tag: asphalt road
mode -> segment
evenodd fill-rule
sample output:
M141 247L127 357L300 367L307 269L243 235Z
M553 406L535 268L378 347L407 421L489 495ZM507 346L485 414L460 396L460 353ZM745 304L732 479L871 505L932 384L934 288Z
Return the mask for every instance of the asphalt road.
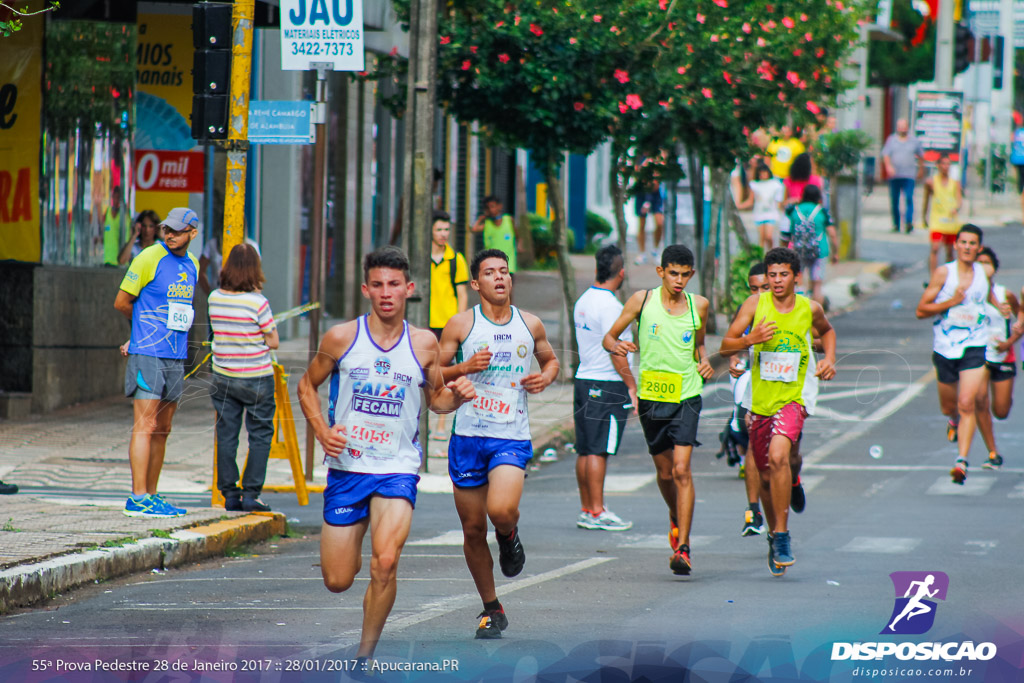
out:
M806 512L789 517L797 562L780 580L768 574L764 537L740 537L745 493L735 471L713 457L730 396L724 378L706 389L699 448L694 457L697 499L692 541L694 573L683 579L668 570L667 518L637 423L631 420L620 454L609 465L607 506L636 525L630 531L614 533L576 529L578 500L571 456L529 475L519 525L528 560L522 575L497 582L510 625L502 641L473 641L480 604L461 555L461 534L450 495L422 493L401 564L398 599L377 653L380 661L400 666L458 664L458 671L389 672L382 680L675 680L714 681L863 680L858 667L887 669L886 680L1014 681L1024 678L1024 595L1019 585L1024 539L1019 513L1024 493L1024 431L1017 413L996 428L1006 465L999 473L980 470L986 451L976 438L967 485L955 487L947 474L957 452L946 440L930 361L931 325L912 315L926 274L914 267L835 322L839 340L838 378L824 389L820 414L807 421L804 434ZM168 666L166 673L69 674L62 680L335 680L348 677L360 622L365 575L348 594L332 595L323 588L318 563L319 498L300 511L282 495L267 498L297 520L298 535L261 545L247 554L183 569L113 581L58 598L48 606L0 618L0 680L61 680L55 662L117 661L123 666ZM897 598L889 573L900 571L945 572L950 590L934 609L934 625L925 635L881 636ZM993 642L998 652L990 661L903 661L894 656L866 661L831 661L835 642ZM997 279L1015 290L1024 280L1017 228L1004 228L986 235L1005 263ZM237 670L200 674L197 661ZM38 660L36 678L20 678ZM875 444L883 450L878 459L868 453Z

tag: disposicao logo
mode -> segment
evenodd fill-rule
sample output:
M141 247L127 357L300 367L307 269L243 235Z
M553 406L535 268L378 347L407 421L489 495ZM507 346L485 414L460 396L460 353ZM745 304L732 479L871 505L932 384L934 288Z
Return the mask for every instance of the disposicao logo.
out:
M939 571L901 571L889 574L895 591L894 607L880 635L919 635L928 632L934 624L937 608L937 600L945 601L949 586L949 575ZM832 661L849 660L880 660L889 655L901 660L985 661L994 658L998 652L995 644L988 642L975 643L971 641L951 642L833 642L831 657Z
M937 605L936 600L945 600L949 585L949 578L945 573L936 571L922 572L903 571L890 573L890 577L894 585L896 599L888 625L879 633L884 634L923 634L930 630L934 622Z

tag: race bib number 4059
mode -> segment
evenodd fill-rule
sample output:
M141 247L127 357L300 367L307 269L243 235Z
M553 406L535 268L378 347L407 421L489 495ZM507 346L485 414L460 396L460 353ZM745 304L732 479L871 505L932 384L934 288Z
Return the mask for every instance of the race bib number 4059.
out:
M392 457L398 455L399 445L399 435L396 429L386 421L361 418L352 418L345 422L345 431L348 441L348 448L356 451L372 453L379 456Z

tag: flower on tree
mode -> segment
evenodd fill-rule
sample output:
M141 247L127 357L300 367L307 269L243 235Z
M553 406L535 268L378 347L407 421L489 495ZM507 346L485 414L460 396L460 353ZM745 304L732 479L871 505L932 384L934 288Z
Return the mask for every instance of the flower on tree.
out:
M578 112L583 110L585 106L583 102L579 101L573 103L574 110Z
M503 64L507 64L510 60L510 56L506 53L502 53L498 55L498 60Z
M626 103L631 109L636 110L642 108L642 102L640 97L636 94L629 94L626 98Z
M621 84L625 84L630 80L629 75L627 71L622 69L616 69L613 74L613 77Z
M537 36L543 35L543 31L537 24L531 23L529 28L530 32Z

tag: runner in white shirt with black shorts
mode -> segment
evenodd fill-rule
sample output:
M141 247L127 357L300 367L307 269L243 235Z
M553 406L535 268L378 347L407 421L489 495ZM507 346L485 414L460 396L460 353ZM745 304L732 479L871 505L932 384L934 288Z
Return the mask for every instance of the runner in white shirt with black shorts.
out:
M614 294L621 286L625 276L622 252L617 246L608 245L596 253L596 282L575 302L574 317L580 361L575 377L574 394L574 411L577 455L576 474L582 508L576 523L579 528L613 531L631 529L632 522L622 520L604 506L603 493L608 456L616 453L620 445L629 411L636 403L636 383L630 369L630 358L610 355L602 346L604 336L621 313L623 305ZM619 337L623 340L632 341L632 333L628 330Z

